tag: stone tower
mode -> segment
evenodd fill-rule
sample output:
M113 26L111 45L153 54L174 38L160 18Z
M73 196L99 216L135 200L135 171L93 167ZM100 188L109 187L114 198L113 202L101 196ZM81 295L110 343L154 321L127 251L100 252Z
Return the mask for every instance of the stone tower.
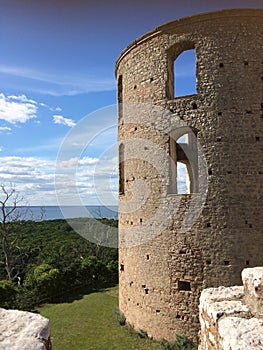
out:
M118 85L119 119L119 172L120 310L125 314L127 322L155 338L173 339L176 332L196 340L199 328L198 315L199 296L203 288L241 284L240 275L242 268L263 265L263 43L263 10L247 9L236 9L196 15L164 24L136 40L121 53L116 64L116 73ZM196 82L194 94L177 97L174 87L177 77L174 71L174 64L181 52L194 50L196 61ZM185 165L187 188L179 194L180 179L179 163Z

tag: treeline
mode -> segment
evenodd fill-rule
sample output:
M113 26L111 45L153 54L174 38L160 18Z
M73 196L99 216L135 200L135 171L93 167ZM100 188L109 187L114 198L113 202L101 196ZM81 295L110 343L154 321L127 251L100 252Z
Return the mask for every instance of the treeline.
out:
M99 239L97 243L92 243L75 232L66 220L50 220L37 222L31 221L17 221L8 223L10 232L8 245L13 250L10 254L12 263L11 278L7 275L5 257L2 250L0 254L0 307L13 308L29 310L42 303L75 300L79 295L117 284L118 280L118 253L117 248L104 247ZM94 219L75 219L87 232L86 237L92 236L92 231L94 227ZM100 219L99 229L107 231L107 227L117 227L117 221L112 219ZM103 237L104 233L97 235Z

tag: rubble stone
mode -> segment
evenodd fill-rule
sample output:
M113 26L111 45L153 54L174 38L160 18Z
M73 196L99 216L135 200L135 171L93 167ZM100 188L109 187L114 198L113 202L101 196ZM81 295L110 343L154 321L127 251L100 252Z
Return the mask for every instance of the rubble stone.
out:
M8 310L0 308L0 350L51 350L50 331L50 325L49 320L38 314L23 311L13 310Z
M262 283L262 277L263 267L247 268L242 271L242 278L244 282L244 286L224 287L206 289L201 293L200 302L200 322L201 326L199 350L263 350L263 317L259 318L259 312L263 297L262 293L257 293L257 289L261 289Z

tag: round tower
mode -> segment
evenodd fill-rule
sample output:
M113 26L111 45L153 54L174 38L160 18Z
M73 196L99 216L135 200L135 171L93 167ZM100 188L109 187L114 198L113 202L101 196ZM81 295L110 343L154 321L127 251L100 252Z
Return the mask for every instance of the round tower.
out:
M196 341L199 329L198 312L199 297L202 288L241 284L240 274L243 267L263 265L263 217L262 213L263 195L263 10L247 9L236 9L196 15L167 23L146 34L129 45L120 55L116 64L116 73L118 85L119 119L119 210L120 310L124 313L129 324L155 338L173 339L176 333L185 335ZM174 69L180 54L189 50L194 53L196 60L195 68L196 79L193 94L181 96L176 91L176 80L184 79ZM184 184L181 188L181 176Z

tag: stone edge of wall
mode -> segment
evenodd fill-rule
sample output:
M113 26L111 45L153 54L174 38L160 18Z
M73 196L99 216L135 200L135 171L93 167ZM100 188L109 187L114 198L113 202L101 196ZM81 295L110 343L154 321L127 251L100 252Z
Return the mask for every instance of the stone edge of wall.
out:
M132 50L144 42L160 34L168 32L175 29L177 27L183 25L190 25L197 22L201 22L209 20L214 19L229 17L238 17L242 16L249 17L259 17L263 18L263 9L249 8L236 8L232 9L224 9L216 11L200 13L189 16L184 17L167 22L162 24L158 26L152 30L139 37L124 48L116 60L115 69L115 76L117 76L118 67L123 58Z
M199 316L201 325L199 350L228 350L235 349L244 350L263 349L263 267L255 267L242 270L242 276L243 286L223 287L205 289L201 294L199 308L200 312Z
M12 310L8 310L0 308L0 349L25 350L52 350L50 335L50 321L46 318L38 314L24 311Z

